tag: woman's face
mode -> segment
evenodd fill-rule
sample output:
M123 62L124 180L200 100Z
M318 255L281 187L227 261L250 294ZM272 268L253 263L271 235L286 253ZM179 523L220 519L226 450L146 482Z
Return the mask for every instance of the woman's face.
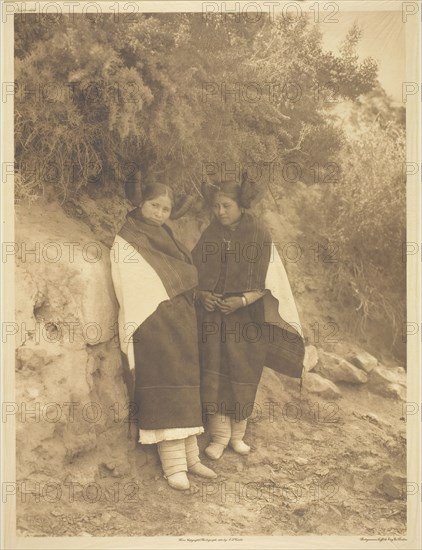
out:
M229 197L221 193L217 193L214 198L212 205L212 209L213 213L217 219L221 224L225 226L229 226L237 222L240 218L242 214L241 208L236 201Z
M170 198L166 195L162 195L154 199L148 200L143 202L140 207L141 214L146 222L151 225L160 226L164 224L169 218L171 213L172 205Z

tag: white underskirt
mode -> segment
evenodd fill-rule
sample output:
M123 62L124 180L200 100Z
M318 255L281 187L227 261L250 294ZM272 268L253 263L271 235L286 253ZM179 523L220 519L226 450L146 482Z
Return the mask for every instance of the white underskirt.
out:
M139 429L139 438L138 442L144 444L154 444L162 441L169 440L184 439L192 435L198 435L204 432L204 428L202 427L180 428L174 428L151 430L145 430Z

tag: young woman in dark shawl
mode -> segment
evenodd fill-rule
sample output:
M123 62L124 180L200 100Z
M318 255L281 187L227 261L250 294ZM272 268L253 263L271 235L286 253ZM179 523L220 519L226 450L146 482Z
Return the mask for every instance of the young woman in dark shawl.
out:
M145 444L157 444L164 475L171 487L182 490L190 488L187 471L208 478L216 477L215 472L201 464L196 437L203 432L200 397L200 375L197 338L197 318L193 300L194 290L197 285L197 272L189 252L182 244L175 239L170 228L165 224L172 212L174 201L172 190L161 183L144 187L139 207L129 213L125 222L115 239L111 253L112 277L119 304L119 331L121 348L128 358L129 366L135 369L135 387L134 398L137 408L139 423L139 442Z
M260 378L264 365L292 377L302 377L304 346L298 314L284 267L269 232L261 221L248 210L255 190L252 183L227 182L218 186L203 186L204 194L213 214L213 220L205 230L193 251L193 261L198 270L198 317L201 369L201 391L204 417L209 421L211 441L205 451L208 458L219 460L228 444L239 454L247 454L251 449L243 440L247 425L247 418L251 415Z

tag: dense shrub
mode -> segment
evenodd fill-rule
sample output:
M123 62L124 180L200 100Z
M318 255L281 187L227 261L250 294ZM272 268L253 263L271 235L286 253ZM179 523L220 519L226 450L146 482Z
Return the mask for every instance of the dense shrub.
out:
M16 17L16 79L18 87L16 98L16 158L21 184L17 192L50 192L62 199L70 197L82 188L89 187L123 193L123 180L133 177L138 168L143 181L158 179L180 189L199 190L204 162L246 163L297 162L303 165L303 181L312 183L312 164L325 164L341 148L341 133L330 121L326 87L334 86L341 96L352 98L374 85L377 67L370 59L361 64L349 59L355 43L348 37L349 49L338 55L323 53L320 32L303 17L241 24L234 19L202 18L201 14L145 14L129 21L122 17L116 21L109 15L61 17L49 26L41 16ZM30 90L38 90L37 94L24 93ZM37 162L38 173L31 172Z
M405 157L405 138L404 129L393 123L382 124L378 119L370 125L362 126L356 136L347 142L340 158L343 169L339 183L331 186L326 202L327 233L331 234L331 240L339 246L339 260L332 286L337 289L338 297L354 296L357 328L364 334L368 320L386 322L390 329L385 339L394 345L405 318L405 307L404 290L406 286L406 267L402 257L402 247L406 240L406 188L403 172Z

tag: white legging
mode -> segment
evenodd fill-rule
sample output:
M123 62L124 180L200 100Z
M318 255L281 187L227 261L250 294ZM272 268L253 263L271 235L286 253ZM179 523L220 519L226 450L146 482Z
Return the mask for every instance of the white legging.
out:
M238 441L243 440L247 426L247 419L238 421L226 415L218 414L214 414L209 417L209 423L211 438L212 442L227 446L230 440L233 441Z

